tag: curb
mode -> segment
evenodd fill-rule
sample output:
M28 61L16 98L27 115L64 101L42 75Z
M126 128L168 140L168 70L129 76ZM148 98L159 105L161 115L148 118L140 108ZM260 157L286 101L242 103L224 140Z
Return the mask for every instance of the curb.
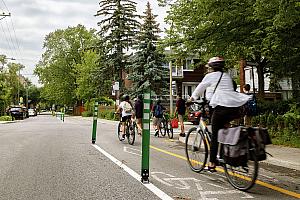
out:
M4 124L15 123L15 121L0 121L0 124Z

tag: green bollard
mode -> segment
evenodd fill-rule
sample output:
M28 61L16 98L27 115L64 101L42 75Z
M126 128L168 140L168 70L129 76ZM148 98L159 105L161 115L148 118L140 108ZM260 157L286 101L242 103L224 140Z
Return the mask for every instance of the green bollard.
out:
M150 139L150 104L151 98L150 89L144 93L144 99L143 103L144 107L143 112L143 125L142 144L142 158L141 177L141 182L149 182L149 167Z
M92 144L95 144L96 138L97 123L98 113L98 102L95 102L94 109L93 118L93 122L92 137Z

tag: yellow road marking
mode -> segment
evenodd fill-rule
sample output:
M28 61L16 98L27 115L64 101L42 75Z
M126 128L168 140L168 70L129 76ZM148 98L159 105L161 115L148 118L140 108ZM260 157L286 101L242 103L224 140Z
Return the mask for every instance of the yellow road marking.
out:
M264 182L259 180L256 180L256 184L263 186L268 188L282 193L290 196L295 197L300 199L300 194L295 192L290 191ZM158 151L175 157L179 158L183 160L187 160L185 156L182 156L165 150L158 148L154 146L150 145L150 149L151 148ZM217 167L216 170L220 172L224 172L225 171L221 168ZM199 164L201 164L201 162L196 161L192 161Z

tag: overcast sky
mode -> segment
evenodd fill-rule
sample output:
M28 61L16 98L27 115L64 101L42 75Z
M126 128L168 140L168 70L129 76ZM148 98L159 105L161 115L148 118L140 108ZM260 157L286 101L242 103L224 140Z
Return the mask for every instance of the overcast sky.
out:
M40 59L43 52L43 42L46 35L58 29L64 29L70 26L74 26L81 24L88 28L96 28L98 31L97 22L99 18L94 16L99 8L99 0L0 0L0 14L4 13L6 14L11 13L11 17L6 17L0 21L0 54L4 54L8 57L17 59L13 61L25 65L25 69L21 71L21 74L29 78L34 84L38 85L38 78L33 76L33 71L36 64ZM157 20L161 25L162 31L165 26L164 22L164 18L166 15L166 9L158 6L156 0L150 0L154 15L158 15ZM147 0L135 0L138 4L137 9L140 14L145 11Z

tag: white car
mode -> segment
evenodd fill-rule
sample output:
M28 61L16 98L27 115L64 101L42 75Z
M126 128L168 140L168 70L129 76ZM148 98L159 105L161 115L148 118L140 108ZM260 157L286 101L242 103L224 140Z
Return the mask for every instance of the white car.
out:
M35 110L36 109L28 109L29 116L36 116L37 114Z

